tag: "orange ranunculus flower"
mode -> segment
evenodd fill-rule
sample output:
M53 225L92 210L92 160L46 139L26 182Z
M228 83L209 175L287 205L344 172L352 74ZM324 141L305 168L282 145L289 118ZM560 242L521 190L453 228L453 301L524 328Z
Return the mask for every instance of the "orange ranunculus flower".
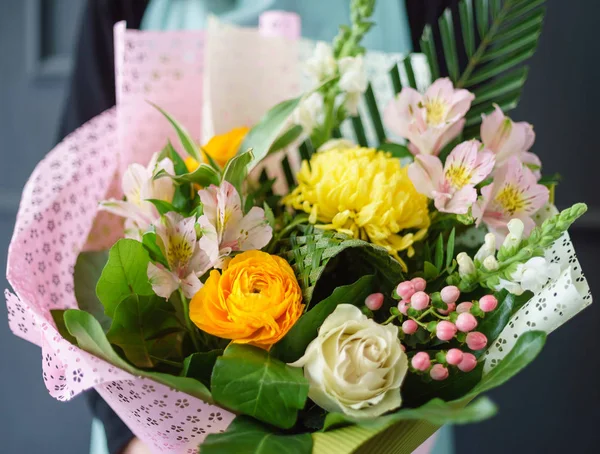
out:
M303 313L302 293L291 266L282 258L261 251L251 250L242 253L233 258L223 273L213 270L204 285L192 299L190 305L190 318L198 328L213 335L232 340L237 343L249 343L267 350L284 336Z
M214 136L209 141L203 148L203 149L217 164L223 168L231 158L235 156L242 142L249 131L249 127L237 127L239 128L234 128L226 133ZM199 163L192 157L188 157L185 161L188 171L192 172L198 167Z

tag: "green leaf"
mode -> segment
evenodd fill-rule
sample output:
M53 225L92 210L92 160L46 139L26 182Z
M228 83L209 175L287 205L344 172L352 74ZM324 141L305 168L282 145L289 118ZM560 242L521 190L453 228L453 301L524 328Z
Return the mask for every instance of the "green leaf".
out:
M452 12L450 9L446 9L443 14L439 19L438 22L444 54L448 71L452 80L457 80L459 75L458 56L456 46L452 16Z
M230 344L222 356L217 359L212 375L211 386L214 398L219 404L236 412L250 416L269 424L286 429L290 428L295 424L298 411L303 408L307 398L309 386L303 375L302 369L291 367L271 356L265 350L248 345Z
M192 172L181 175L172 175L166 172L164 169L159 171L154 177L154 179L165 178L171 178L177 185L182 185L190 183L197 184L203 187L207 187L213 184L218 186L220 184L221 178L218 172L210 166L204 163L200 163L197 169Z
M516 310L516 297L504 290L496 295L499 303L495 310L486 314L484 319L479 322L477 329L477 331L482 332L489 340L490 347L495 341L510 319L513 314ZM474 353L476 356L480 356L486 351L482 350Z
M67 310L57 309L50 310L56 328L63 338L64 338L73 345L77 345L77 339L71 335L66 326L64 319L64 314Z
M271 208L266 202L263 203L263 208L265 213L265 217L267 220L272 229L275 229L275 219L274 214Z
M455 228L453 228L449 236L446 247L446 268L449 268L454 258L455 237L456 233Z
M429 66L431 73L432 80L437 80L440 76L439 66L437 60L437 54L436 50L435 41L431 25L427 24L424 28L422 36L420 42L420 48L422 52L426 55Z
M157 372L151 372L135 368L128 363L115 352L97 320L89 313L78 310L67 310L64 314L65 325L72 336L76 338L78 346L84 350L136 376L147 377L182 392L197 397L207 403L214 403L207 387L197 380L185 377L181 377Z
M188 172L185 162L177 152L172 145L170 141L168 141L167 145L164 147L159 156L159 161L164 158L169 158L173 162L176 175L180 175L184 174Z
M161 108L155 104L150 102L150 104L158 110L169 121L176 131L176 132L185 151L197 161L202 163L202 158L200 154L197 146L195 142L191 137L185 128L174 119L174 118Z
M119 304L114 313L112 325L106 336L111 343L120 347L129 361L139 368L151 368L159 364L161 359L181 359L184 330L172 308L166 300L155 295L149 296L131 295Z
M473 7L472 0L465 0L459 3L460 22L462 30L462 34L466 52L468 57L471 57L475 50L475 35L473 23Z
M302 126L298 125L293 125L286 131L277 138L269 150L269 154L274 153L288 146L296 140L302 134L303 130Z
M204 148L200 147L203 157L207 160L209 165L218 173L220 174L222 170L220 166Z
M327 298L318 303L301 317L281 341L274 345L271 351L271 355L286 363L294 362L303 356L309 343L317 336L318 330L324 321L335 309L340 304L352 304L356 306L364 305L365 298L375 291L375 279L373 275L362 277L353 284L339 287Z
M158 262L167 267L168 267L168 263L163 253L158 244L158 237L154 231L148 231L143 234L142 239L142 243L148 252L150 256L153 261Z
M153 204L159 213L160 215L164 215L168 213L169 212L174 212L178 213L179 211L173 204L169 203L169 202L157 199L147 199L145 200Z
M424 278L427 280L431 280L436 278L440 274L440 270L434 265L431 263L425 260L424 265Z
M147 275L147 269L150 258L142 243L131 239L121 239L110 249L108 261L102 272L96 288L96 293L104 308L105 314L112 318L119 303L129 296L134 295L148 296L154 294Z
M275 432L270 428L250 418L238 415L224 433L209 434L200 446L200 454L311 454L313 443L310 433L286 435Z
M443 266L444 262L443 263L444 255L444 245L443 236L440 232L440 234L436 243L434 263L437 270L441 270Z
M395 143L387 142L379 144L378 149L382 151L388 152L392 155L390 156L401 159L406 158L410 158L411 160L415 157L409 150L407 146Z
M365 93L364 97L368 110L371 122L373 126L377 136L379 144L385 143L386 137L385 130L377 104L374 92L371 84L369 84Z
M228 162L223 175L223 180L227 181L235 187L241 197L243 194L242 187L248 173L248 166L253 158L253 154L251 150L238 154Z
M251 130L247 134L238 151L238 155L250 149L253 149L253 158L249 166L249 170L255 167L268 153L271 147L280 135L288 120L298 106L303 97L296 98L284 101L271 108Z
M182 376L193 378L202 382L205 386L210 387L211 376L217 358L223 354L223 350L210 350L212 351L194 353L186 358L185 359L183 365L183 369L181 373Z
M79 309L86 311L93 315L100 323L104 331L107 332L111 324L111 319L105 314L103 306L96 294L96 287L103 269L107 262L108 258L108 251L101 251L99 252L81 252L77 258L74 270L74 291Z

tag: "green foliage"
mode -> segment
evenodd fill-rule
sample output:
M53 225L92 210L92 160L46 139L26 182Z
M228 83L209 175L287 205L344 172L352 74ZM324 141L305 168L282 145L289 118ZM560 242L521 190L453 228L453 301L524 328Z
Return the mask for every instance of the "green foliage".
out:
M211 184L219 186L221 178L218 172L214 168L209 165L204 163L200 163L197 169L191 172L180 175L172 175L168 173L163 169L156 173L153 179L166 178L171 178L175 184L180 185L193 184L197 184L204 187L210 186Z
M147 199L145 200L151 203L152 203L157 210L160 215L164 215L170 212L178 212L179 210L172 204L166 201L161 200L157 199Z
M506 112L517 106L527 75L527 68L520 65L534 54L541 31L544 14L543 0L461 0L458 17L448 8L440 18L437 25L441 39L444 57L444 64L449 76L456 86L468 89L477 95L467 116L463 139L469 139L477 136L482 113L490 113L495 102ZM426 25L420 43L421 50L427 57L433 78L439 77L440 62L438 62L432 26ZM467 55L467 65L462 72L459 67L459 51ZM464 41L464 49L459 49L456 42L459 27Z
M219 350L213 350L206 352L200 352L194 353L185 358L183 365L183 369L181 373L182 376L193 378L198 380L208 387L210 386L212 371L216 362L217 358L223 354L223 350L217 349Z
M99 322L105 332L109 329L112 320L105 314L104 309L96 294L96 286L101 275L103 269L108 259L108 254L105 250L98 252L84 252L80 253L77 259L74 270L74 292L79 308L93 315Z
M212 375L211 386L214 398L218 403L229 409L255 418L266 423L285 429L289 429L295 424L298 411L304 407L307 398L309 385L304 376L301 368L293 368L273 357L265 350L248 345L230 344L222 356L217 359Z
M148 252L151 259L156 262L160 263L165 266L168 266L168 263L158 243L159 239L154 231L149 231L144 233L142 237L142 243Z
M313 443L311 434L290 434L274 433L273 429L245 416L237 416L224 433L210 434L200 446L200 454L274 454L311 454Z
M289 129L279 136L271 146L269 150L269 154L274 153L285 148L291 144L297 139L299 138L303 131L302 126L298 125L292 125Z
M235 187L241 198L244 195L243 184L247 177L248 173L248 165L253 161L253 154L251 150L248 150L242 153L239 153L228 162L225 168L223 176L223 180L227 181Z
M142 243L129 239L121 239L110 249L108 261L103 269L96 288L97 295L103 306L105 314L112 318L118 305L126 298L132 295L149 296L154 294L147 276L147 269L150 258Z
M113 322L106 336L111 344L119 346L123 351L128 360L137 367L144 368L152 368L156 366L163 360L173 360L180 361L182 357L182 344L185 332L172 308L166 300L155 295L149 296L131 295L121 302L114 311Z
M379 144L378 149L382 151L389 152L393 157L401 159L407 158L413 160L414 156L409 150L407 146L395 143L387 142Z
M180 124L169 114L157 105L149 103L154 107L169 121L175 130L182 145L185 151L197 161L202 163L202 157L199 151L199 149L196 143L184 127Z
M360 307L363 305L366 297L375 291L375 281L374 276L367 275L361 278L351 285L341 286L335 289L331 295L318 303L310 310L301 317L283 339L273 346L271 351L271 355L286 363L294 362L303 356L308 345L317 335L318 330L324 321L335 309L340 304L352 304Z
M111 345L97 320L90 314L83 311L70 309L64 312L64 321L69 333L76 339L78 347L136 376L146 377L173 388L196 397L208 403L213 402L210 392L200 381L194 379L156 372L152 372L136 368L132 366L118 355Z

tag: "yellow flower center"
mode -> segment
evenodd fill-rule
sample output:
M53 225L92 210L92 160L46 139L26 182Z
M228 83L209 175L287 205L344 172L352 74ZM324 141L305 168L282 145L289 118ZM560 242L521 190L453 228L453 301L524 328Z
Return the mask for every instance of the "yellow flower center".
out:
M190 260L193 254L193 251L191 245L183 235L179 234L169 236L169 242L167 256L167 260L172 270L176 270L185 267Z
M520 192L519 188L513 185L505 185L498 193L495 198L496 202L508 213L513 216L517 212L521 211L526 207L526 202L521 191Z
M446 103L442 100L437 98L427 100L425 105L427 116L427 123L430 125L435 126L440 124L444 122L447 113L448 107Z
M471 174L465 166L457 165L452 165L446 170L445 175L447 179L454 188L459 189L463 187L470 182L471 178Z

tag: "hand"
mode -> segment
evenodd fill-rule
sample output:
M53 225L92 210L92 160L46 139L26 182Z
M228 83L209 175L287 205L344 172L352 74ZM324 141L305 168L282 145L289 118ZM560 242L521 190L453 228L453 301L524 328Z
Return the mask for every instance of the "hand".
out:
M151 454L150 450L141 440L137 438L133 438L127 445L121 454Z

